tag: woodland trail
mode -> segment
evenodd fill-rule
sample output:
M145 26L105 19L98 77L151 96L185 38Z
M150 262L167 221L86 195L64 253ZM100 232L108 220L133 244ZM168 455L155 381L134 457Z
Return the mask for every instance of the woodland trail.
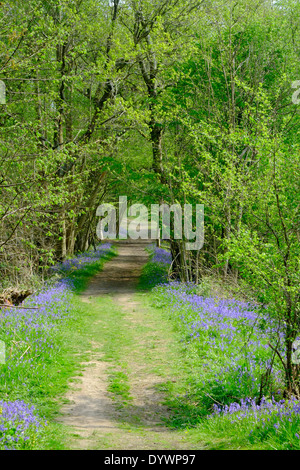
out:
M145 250L147 243L140 241L117 242L118 255L104 265L103 270L94 277L81 297L87 308L91 307L99 309L99 320L101 328L109 328L101 318L101 303L105 297L112 301L114 308L121 309L124 323L129 327L123 333L131 337L131 347L125 347L122 351L122 362L114 366L102 356L96 343L91 355L90 361L83 364L82 376L76 378L79 384L76 389L71 389L66 397L70 402L62 407L62 418L59 420L75 429L69 449L149 450L154 449L182 450L202 448L199 443L188 443L184 431L174 431L164 425L164 421L169 415L169 409L162 404L164 397L158 387L167 380L176 381L176 377L167 377L169 368L167 349L168 345L161 328L157 328L155 321L145 307L135 297L137 283L143 267L149 257ZM126 369L130 399L125 406L119 406L108 390L110 372L121 373Z

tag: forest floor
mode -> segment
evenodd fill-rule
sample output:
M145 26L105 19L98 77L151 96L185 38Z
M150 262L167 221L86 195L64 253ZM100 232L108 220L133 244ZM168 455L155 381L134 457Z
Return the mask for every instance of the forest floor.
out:
M177 381L178 344L166 320L155 315L143 301L143 294L137 288L142 269L149 257L145 249L149 242L137 241L117 242L118 255L104 265L103 269L90 282L87 288L80 296L83 314L87 313L90 320L91 349L88 361L82 364L83 373L73 379L73 385L66 397L67 404L63 406L59 421L73 429L68 445L68 449L112 449L125 450L129 449L142 450L159 449L163 450L204 449L204 445L184 430L173 430L165 425L169 418L170 411L164 403L164 384Z

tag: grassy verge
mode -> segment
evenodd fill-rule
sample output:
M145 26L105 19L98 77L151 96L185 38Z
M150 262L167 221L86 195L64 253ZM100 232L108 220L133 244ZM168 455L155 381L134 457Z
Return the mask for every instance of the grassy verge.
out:
M155 244L148 246L147 250L150 256L149 261L143 268L138 287L139 290L148 291L159 284L164 283L168 281L168 274L171 258L170 252L163 248L155 248Z
M159 423L162 417L160 413L160 400L168 393L169 377L181 379L178 372L188 378L189 371L187 367L184 372L184 363L185 359L181 351L181 345L177 338L177 334L172 331L170 321L162 315L161 309L152 308L147 302L149 293L137 293L133 299L133 307L124 309L108 296L93 298L89 304L85 304L85 321L84 334L93 338L94 348L93 352L105 362L108 384L108 390L114 403L115 412L113 418L118 428L119 432L106 433L101 431L92 438L91 445L95 448L121 449L123 445L125 450L129 438L131 446L135 439L139 446L143 441L146 448L174 449L174 441L186 442L187 448L202 448L198 441L198 436L191 435L189 440L184 429L178 429L178 432L158 432L149 427L149 418ZM140 393L139 381L141 381L141 388L145 387L146 394L150 393L142 405L135 392Z
M116 305L110 297L103 297L95 299L85 307L84 327L85 335L91 340L92 338L93 344L99 345L94 350L107 365L108 383L108 392L110 392L111 398L115 401L116 407L120 409L126 407L132 400L130 393L128 364L125 351L132 348L132 334L127 325L124 318L124 313Z
M84 316L81 304L75 294L81 292L90 278L103 267L103 263L115 254L107 249L81 267L82 257L77 265L72 265L70 270L64 269L63 273L66 277L49 284L39 293L26 300L23 308L13 309L3 309L0 313L0 338L5 345L6 359L4 364L0 364L0 449L61 449L65 447L66 428L56 421L70 378L80 372L80 362L87 358L86 352L90 347L90 338L82 333L85 329L87 320Z

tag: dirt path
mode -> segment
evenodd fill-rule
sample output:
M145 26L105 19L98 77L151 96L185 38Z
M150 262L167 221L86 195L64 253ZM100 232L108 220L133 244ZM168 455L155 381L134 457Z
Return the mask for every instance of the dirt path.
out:
M193 446L187 443L183 432L173 431L163 426L163 419L168 417L168 409L162 405L163 396L159 389L159 385L166 380L166 375L159 372L168 369L168 364L164 363L166 344L149 312L134 298L136 287L143 265L147 262L148 256L145 250L146 242L118 242L118 256L105 264L103 271L95 276L82 296L83 302L94 303L99 296L108 295L112 298L115 305L122 310L135 346L129 350L123 350L129 378L130 400L126 407L119 407L108 392L108 376L112 367L111 363L105 362L99 353L94 353L90 362L84 364L83 376L77 378L80 385L68 393L69 404L64 406L62 421L74 428L75 438L70 445L72 449L119 449L123 450L134 449L199 449L199 445ZM170 376L169 380L176 380Z

